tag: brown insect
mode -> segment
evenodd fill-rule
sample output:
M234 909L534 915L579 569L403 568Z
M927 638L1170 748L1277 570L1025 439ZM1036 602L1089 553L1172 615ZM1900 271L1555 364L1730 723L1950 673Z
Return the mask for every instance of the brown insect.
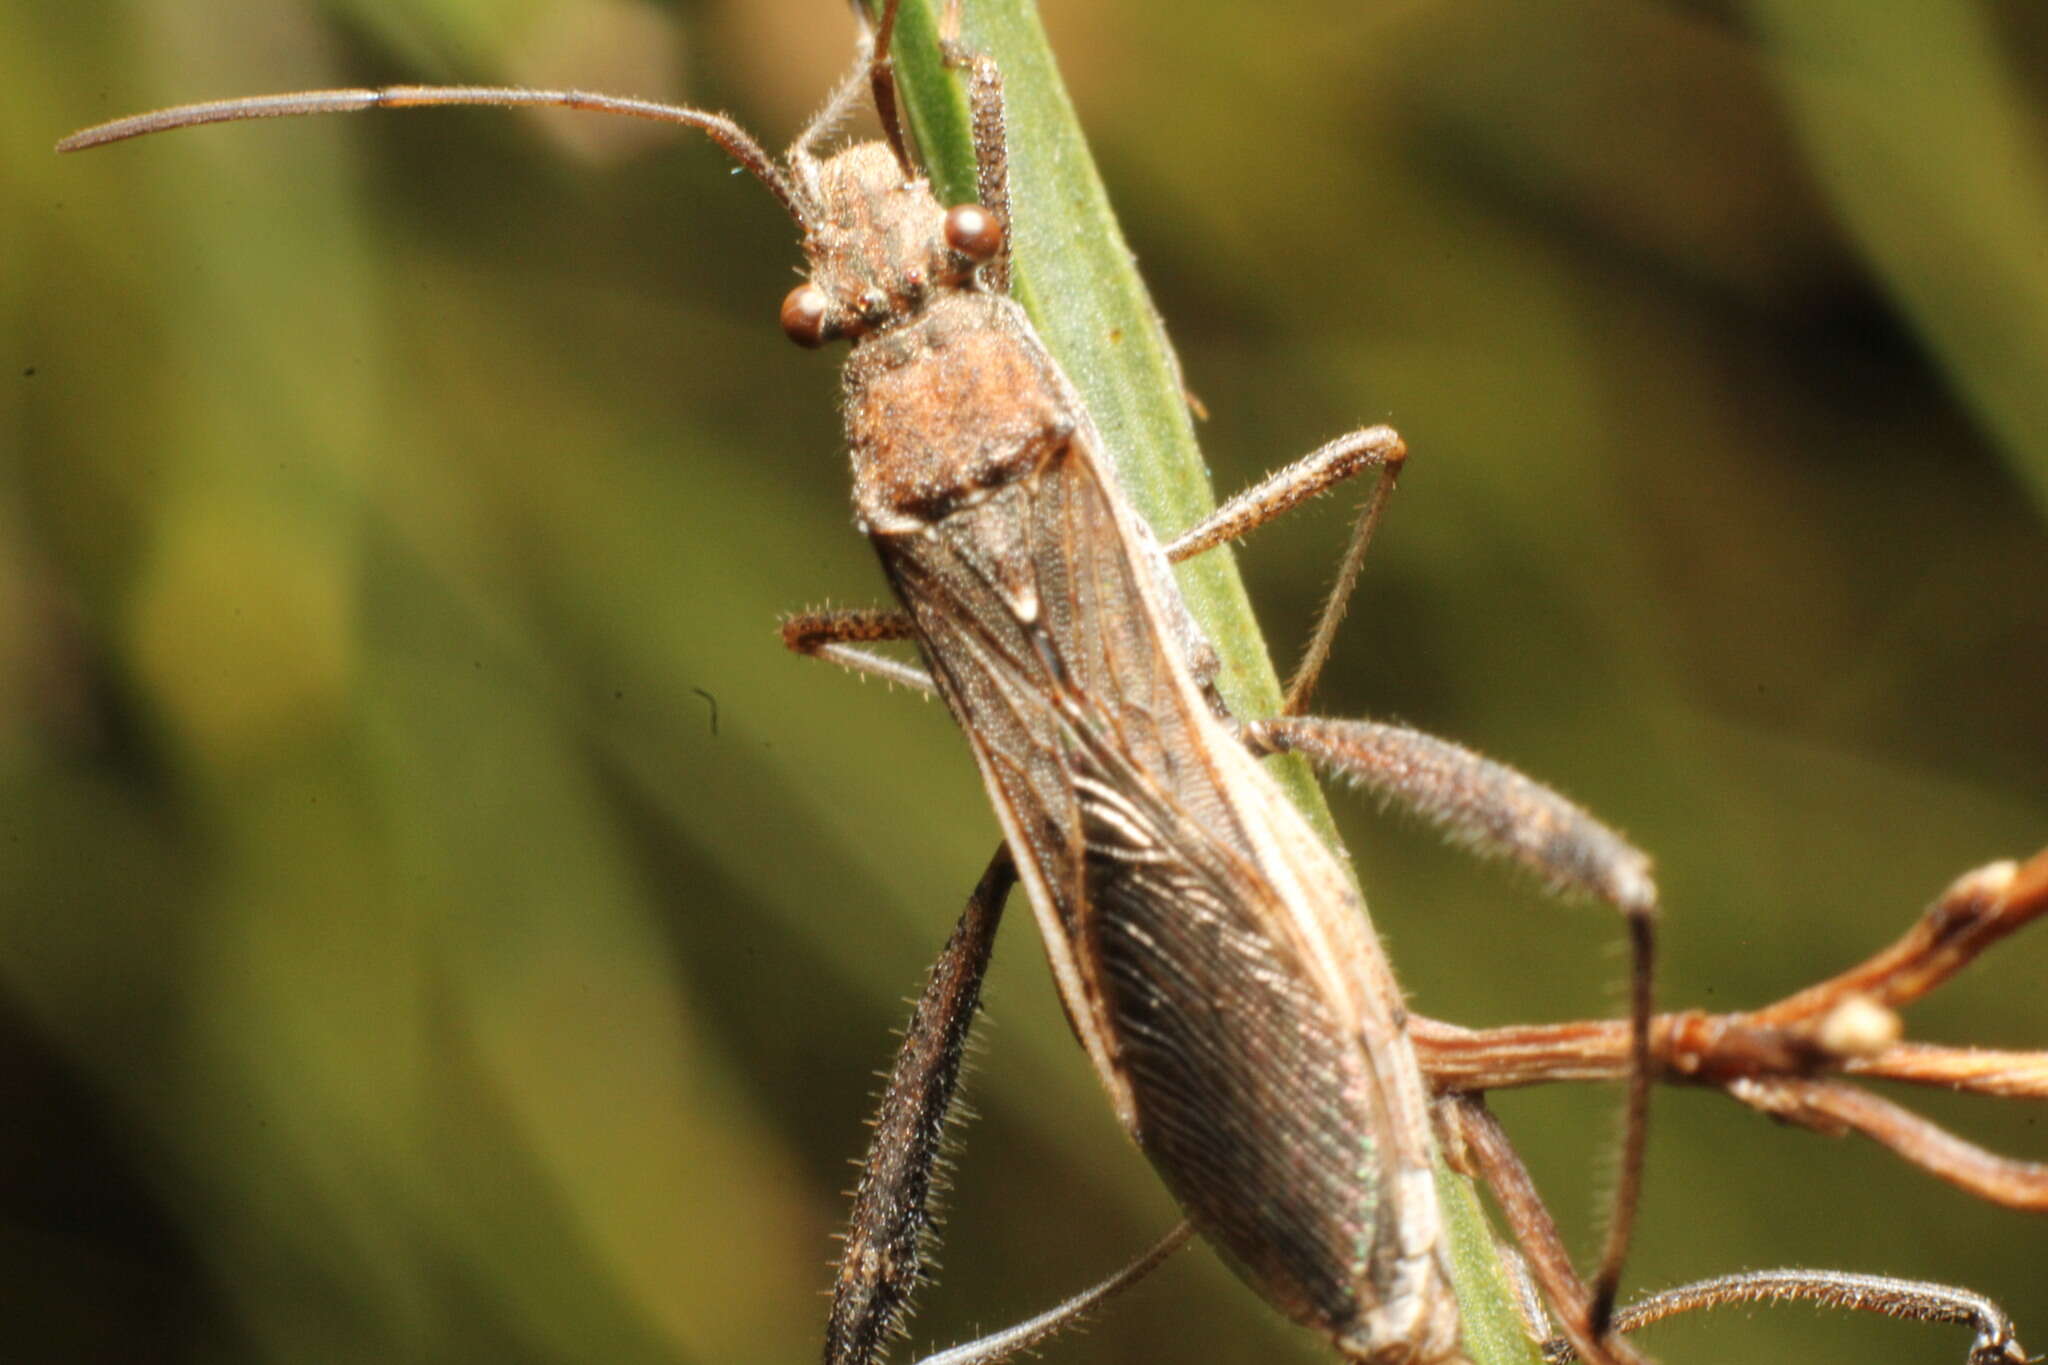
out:
M1093 421L1008 292L1007 191L999 78L992 64L960 58L974 72L984 204L943 208L931 195L896 128L890 69L864 58L780 165L723 116L574 92L413 89L319 92L185 107L108 125L66 139L65 150L216 120L436 104L549 104L667 119L704 130L775 194L803 230L811 277L783 300L782 328L802 346L852 341L844 383L857 512L906 611L802 616L785 626L791 647L940 692L970 738L1007 839L976 901L992 914L1012 878L1026 885L1069 1015L1119 1115L1202 1230L1273 1303L1358 1359L1453 1359L1459 1336L1433 1176L1429 1103L1392 976L1342 868L1260 768L1203 672L1210 652L1173 588L1163 549L1118 493ZM880 1140L846 1254L828 1355L863 1362L877 1352L917 1274L916 1244L931 1154L910 1137ZM1218 544L1363 468L1386 473L1361 527L1360 548L1405 453L1393 431L1377 427L1337 440L1175 542L1173 558ZM1575 877L1648 916L1652 894L1642 858L1566 803L1524 781L1556 837L1600 845ZM820 156L813 146L868 87L893 137ZM1359 750L1358 737L1298 721L1269 721L1251 734L1267 751L1313 741ZM950 1044L935 1062L941 1095L884 1107L917 1131L944 1111L957 1061ZM928 678L857 646L882 639L915 639L931 670ZM1484 761L1440 745L1478 774L1495 775ZM886 52L893 6L874 47Z
M868 51L780 163L723 115L584 92L421 87L315 92L180 107L92 128L60 143L65 151L202 122L419 105L551 105L651 118L701 129L768 188L801 228L811 275L782 302L782 328L802 346L851 341L844 382L856 508L903 610L805 614L784 624L790 647L940 694L968 737L1006 836L928 987L892 1077L856 1204L827 1333L827 1361L861 1365L877 1358L918 1280L932 1166L996 920L1010 886L1024 883L1070 1020L1123 1122L1206 1238L1270 1301L1354 1360L1422 1364L1463 1359L1431 1159L1438 1130L1495 1184L1572 1348L1600 1359L1634 1358L1606 1329L1633 1211L1653 1050L1649 965L1655 894L1644 855L1557 793L1467 750L1398 727L1294 715L1312 687L1351 581L1407 452L1382 426L1339 437L1163 547L1116 488L1095 423L1009 293L1009 205L1000 76L993 63L951 45L948 57L971 75L981 203L942 207L918 171L898 116L888 49L897 8L891 0ZM1628 915L1636 958L1632 1012L1620 1048L1631 1119L1612 1234L1590 1291L1572 1271L1511 1150L1476 1102L1455 1096L1437 1108L1398 989L1343 868L1256 761L1295 751L1412 808L1481 850L1527 866L1557 888L1605 899ZM1213 687L1213 655L1175 589L1168 564L1230 540L1351 475L1378 472L1339 581L1281 717L1240 725ZM1115 1280L957 1358L994 1359L1050 1332L1164 1254L1165 1245ZM816 147L866 89L889 137L821 156ZM1560 1076L1584 1049L1555 1033L1520 1079ZM888 639L916 642L925 671L867 650ZM1500 1047L1466 1055L1481 1081L1511 1060ZM1998 1359L2018 1359L2008 1327L1979 1327Z

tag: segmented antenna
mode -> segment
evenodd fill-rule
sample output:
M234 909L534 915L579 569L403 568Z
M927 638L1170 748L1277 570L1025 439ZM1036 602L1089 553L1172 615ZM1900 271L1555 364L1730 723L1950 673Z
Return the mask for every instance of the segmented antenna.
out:
M530 89L509 87L400 85L386 87L302 91L180 105L122 118L74 132L55 144L59 152L75 152L151 134L208 124L285 117L358 112L370 109L465 106L550 107L626 116L698 129L707 135L775 196L799 227L809 232L811 216L775 159L729 117L683 106L572 89Z

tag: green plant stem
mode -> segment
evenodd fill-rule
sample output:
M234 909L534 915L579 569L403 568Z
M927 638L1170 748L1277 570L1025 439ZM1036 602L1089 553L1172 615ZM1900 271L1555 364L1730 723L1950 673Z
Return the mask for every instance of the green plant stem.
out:
M1125 492L1164 538L1200 519L1214 504L1171 346L1108 204L1031 0L968 0L963 38L971 49L994 56L1004 76L1013 210L1014 292L1084 398L1107 443ZM938 55L937 0L903 0L894 49L904 107L940 198L947 203L974 200L975 159L964 86ZM1537 1354L1522 1332L1483 1212L1469 1182L1438 1166L1468 1353L1477 1365L1535 1365ZM1272 715L1281 703L1278 679L1230 551L1221 548L1179 567L1182 593L1222 658L1221 688L1239 715ZM1303 764L1290 759L1274 767L1290 795L1325 836L1335 842L1334 828L1320 790Z

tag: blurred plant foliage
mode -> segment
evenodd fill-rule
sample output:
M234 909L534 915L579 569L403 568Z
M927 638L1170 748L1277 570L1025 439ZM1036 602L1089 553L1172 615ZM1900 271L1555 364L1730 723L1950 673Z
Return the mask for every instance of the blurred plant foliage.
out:
M154 103L302 86L440 79L595 85L725 107L774 143L797 128L851 53L852 17L831 0L686 5L240 0L193 6L0 0L0 943L0 1300L10 1360L787 1361L811 1355L846 1168L894 1020L995 837L966 755L938 709L785 656L770 629L779 610L881 591L848 516L830 362L792 352L772 322L798 252L776 206L694 139L477 111L214 129L60 161L57 134ZM1608 814L1662 860L1672 1004L1752 1004L1860 956L1962 868L2039 846L2048 827L2048 348L2047 19L2027 4L1855 5L1842 0L1244 5L1047 3L1046 24L1208 422L1202 440L1226 491L1348 425L1393 419L1416 452L1322 704L1419 722L1528 767ZM1710 1098L1662 1098L1637 1284L1769 1263L1829 1263L1971 1283L2048 1336L2039 1223L1974 1205L1862 1147L1777 1131ZM1171 1213L1105 1113L1019 920L1003 952L940 1286L918 1330L942 1340L1037 1307L1146 1242ZM1612 1010L1616 933L1359 811L1342 812L1417 1007L1473 1024ZM1058 1358L1319 1358L1210 1261L1177 1264ZM1951 1335L1784 1312L1674 1328L1650 1344L1669 1358L1954 1359ZM1563 1215L1597 1209L1613 1099L1560 1093L1500 1106ZM1914 1028L1955 1042L2042 1043L2040 948L2022 940L1945 992ZM1342 534L1336 506L1243 552L1284 663ZM2038 1115L1977 1105L1942 1114L2001 1149L2042 1155Z

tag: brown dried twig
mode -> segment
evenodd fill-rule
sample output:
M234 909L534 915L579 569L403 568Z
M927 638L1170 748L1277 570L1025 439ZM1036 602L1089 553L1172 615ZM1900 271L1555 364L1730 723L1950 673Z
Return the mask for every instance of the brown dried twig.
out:
M2008 1051L1899 1041L1896 1010L1929 994L1994 944L2048 911L2048 849L2023 863L1999 862L1967 873L1945 890L1899 940L1851 969L1755 1011L1713 1015L1696 1010L1660 1015L1653 1021L1652 1052L1662 1080L1710 1086L1770 1116L1830 1135L1859 1132L1931 1173L1989 1201L2024 1211L2048 1212L2048 1164L2003 1157L1972 1144L1902 1106L1869 1093L1850 1081L1885 1080L2005 1098L2048 1099L2048 1050ZM1627 1021L1608 1020L1477 1030L1417 1018L1412 1029L1426 1071L1439 1093L1453 1095L1551 1082L1622 1079L1628 1074L1629 1042Z

